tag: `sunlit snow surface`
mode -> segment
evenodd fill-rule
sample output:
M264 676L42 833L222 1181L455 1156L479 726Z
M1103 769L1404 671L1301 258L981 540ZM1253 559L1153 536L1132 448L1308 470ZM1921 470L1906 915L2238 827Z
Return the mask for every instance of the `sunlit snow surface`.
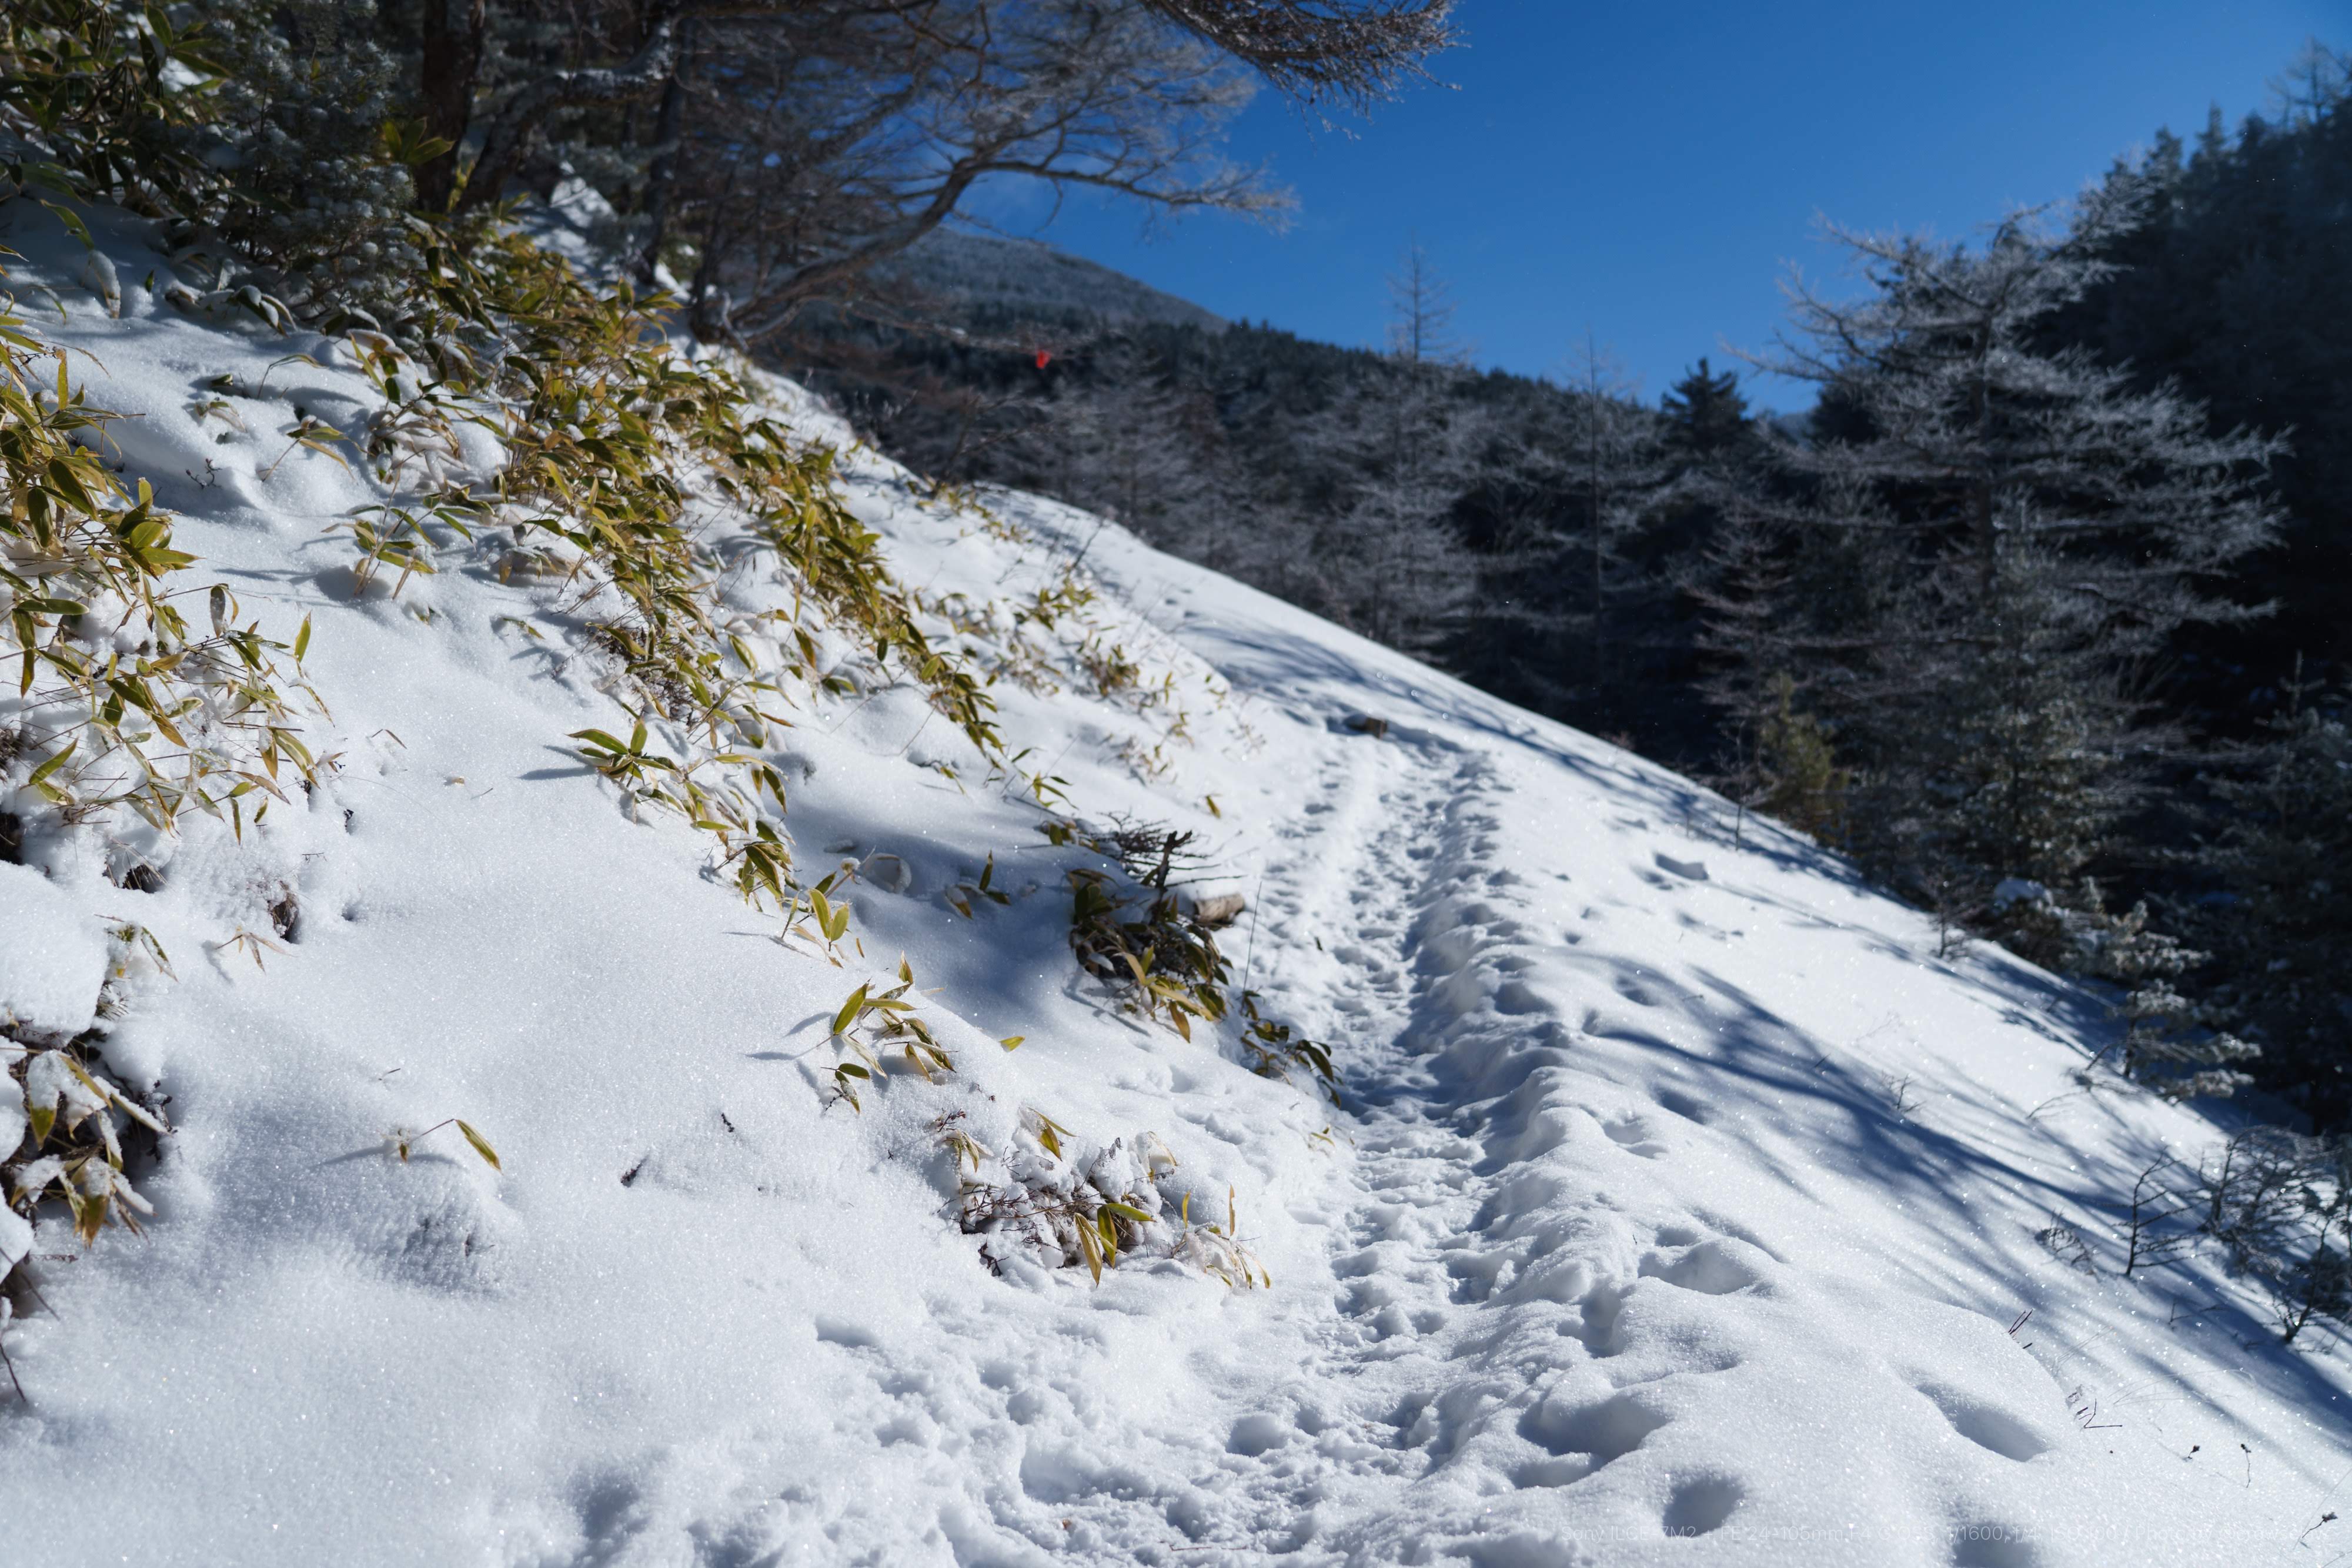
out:
M284 449L296 408L352 430L373 402L348 361L277 366L226 444L189 413L205 381L328 345L184 318L135 285L117 322L73 278L75 257L16 203L5 209L98 402L125 412L121 453L184 518L178 538L281 634L308 612L335 779L236 842L205 825L166 846L161 893L113 887L94 839L42 841L50 886L16 889L0 908L146 923L180 974L143 980L106 1054L121 1078L160 1086L177 1130L143 1185L159 1209L142 1239L112 1232L85 1256L54 1220L36 1246L41 1301L5 1340L31 1405L0 1404L0 1562L172 1563L1640 1563L2070 1564L2324 1562L2349 1548L2342 1355L2280 1354L2254 1301L2202 1263L2117 1281L2114 1201L2159 1151L2200 1152L2215 1124L2143 1098L2072 1093L2099 1008L1996 950L1937 960L1932 924L1702 789L1055 506L994 497L1026 544L915 502L897 469L867 455L849 463L853 494L911 585L982 602L1032 593L1080 551L1110 596L1093 617L1175 705L999 686L1006 735L1098 821L1117 811L1198 830L1255 911L1226 942L1272 1013L1335 1045L1347 1106L1244 1072L1230 1047L1123 1016L1067 949L1067 852L911 693L804 705L782 752L803 868L885 852L911 870L905 892L854 894L863 957L834 968L704 873L709 841L674 819L634 822L564 737L619 716L556 586L501 583L480 559L355 606L337 519L378 494L326 457ZM1208 1218L1233 1205L1273 1287L1237 1292L1170 1262L993 1277L953 1222L954 1168L929 1127L949 1112L996 1143L1025 1103L1090 1139L1163 1137ZM905 952L960 1073L871 1090L863 1116L826 1101L831 1013ZM77 943L14 923L0 934L0 973L56 978ZM282 883L299 894L299 939L258 968L233 936L260 929ZM501 1176L444 1129L403 1166L385 1138L453 1115L496 1143ZM961 917L943 896L991 857L1012 904ZM100 232L127 286L158 264L129 227ZM2088 1239L2095 1278L2036 1240L2055 1218ZM780 385L812 436L842 434Z

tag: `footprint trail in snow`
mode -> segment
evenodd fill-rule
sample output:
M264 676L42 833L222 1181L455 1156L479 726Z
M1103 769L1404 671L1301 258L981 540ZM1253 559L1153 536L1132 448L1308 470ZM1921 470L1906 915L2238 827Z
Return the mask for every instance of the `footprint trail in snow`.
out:
M2084 1417L2115 1372L2064 1334L2013 1334L2007 1325L2039 1299L2022 1224L1969 1270L1940 1237L1885 1234L1882 1185L1943 1195L1929 1206L1981 1236L1998 1165L1909 1120L1878 1078L1830 1045L1840 1024L1904 1007L1923 956L1864 925L1887 905L1837 911L1820 885L1790 894L1819 857L1701 841L1666 826L1689 812L1690 787L1549 736L1522 746L1392 709L1387 738L1356 736L1325 715L1312 795L1268 853L1252 967L1295 1010L1318 998L1347 1081L1328 1197L1329 1272L1313 1306L1291 1285L1286 1312L1198 1368L1205 1385L1237 1389L1212 1497L1173 1515L1181 1529L1104 1538L1162 1562L1469 1563L1496 1568L1572 1563L1816 1563L2030 1565L2098 1562L2127 1542L2161 1542L2157 1560L2193 1562L2227 1488L2165 1486L2119 1456L2187 1447L2166 1390L2109 1423ZM1814 976L1801 974L1775 928L1847 937ZM1272 1383L1244 1368L1293 1368Z

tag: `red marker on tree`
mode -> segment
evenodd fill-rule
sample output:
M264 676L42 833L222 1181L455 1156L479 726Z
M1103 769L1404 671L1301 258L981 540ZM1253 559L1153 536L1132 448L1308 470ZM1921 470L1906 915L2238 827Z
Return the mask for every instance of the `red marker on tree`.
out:
M1035 367L1041 371L1046 368L1053 357L1051 351L1042 348L1036 350L1034 360Z

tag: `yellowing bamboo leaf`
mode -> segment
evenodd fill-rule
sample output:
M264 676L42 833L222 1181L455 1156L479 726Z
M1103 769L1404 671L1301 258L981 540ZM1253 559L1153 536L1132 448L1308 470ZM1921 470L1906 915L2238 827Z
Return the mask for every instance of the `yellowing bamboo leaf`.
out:
M495 1170L503 1170L499 1156L482 1134L469 1124L461 1119L456 1122L456 1126L482 1159Z

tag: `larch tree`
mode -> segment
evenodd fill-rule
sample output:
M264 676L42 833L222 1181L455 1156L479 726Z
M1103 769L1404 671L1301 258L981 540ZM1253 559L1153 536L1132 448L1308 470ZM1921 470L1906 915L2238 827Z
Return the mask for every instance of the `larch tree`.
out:
M1455 334L1454 323L1457 307L1447 281L1440 275L1417 238L1411 240L1387 280L1391 309L1388 350L1393 358L1407 366L1457 367L1468 361L1469 350Z
M1411 651L1431 653L1445 640L1469 598L1474 573L1452 524L1452 515L1471 480L1482 432L1475 409L1454 393L1465 351L1453 335L1451 294L1417 242L1408 246L1391 280L1391 351L1381 372L1353 387L1303 434L1349 476L1329 548L1317 565L1344 618L1373 639Z
M1554 448L1541 456L1567 506L1564 528L1554 538L1564 583L1576 585L1559 596L1572 641L1582 644L1582 684L1597 693L1605 690L1612 677L1612 643L1624 629L1612 612L1632 607L1622 603L1656 585L1656 580L1633 563L1627 551L1660 500L1672 472L1660 417L1634 400L1631 384L1589 332L1574 361L1568 383L1577 395L1571 414Z
M1091 384L1057 407L1056 436L1067 448L1072 471L1066 498L1134 529L1144 538L1192 555L1203 541L1181 537L1192 530L1172 526L1180 517L1197 523L1204 490L1213 487L1213 465L1206 459L1217 438L1213 410L1202 410L1201 398L1175 388L1146 347L1121 337L1096 350Z

